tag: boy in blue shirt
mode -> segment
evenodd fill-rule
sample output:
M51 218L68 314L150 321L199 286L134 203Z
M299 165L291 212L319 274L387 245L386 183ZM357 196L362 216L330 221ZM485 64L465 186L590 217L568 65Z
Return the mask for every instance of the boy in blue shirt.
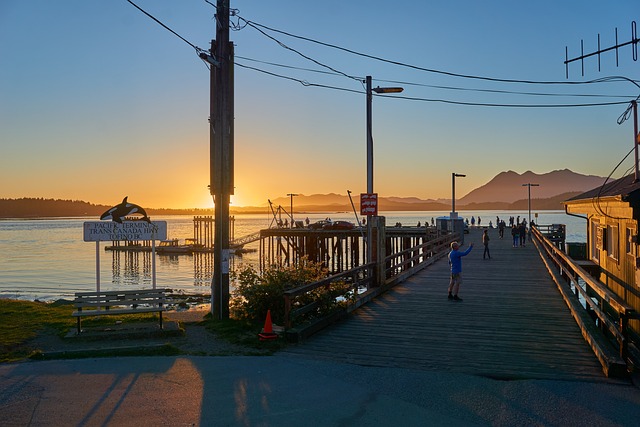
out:
M449 262L451 269L451 277L448 292L448 300L461 301L463 300L458 297L459 288L462 282L461 271L462 273L462 262L461 258L469 254L473 247L473 243L470 244L469 248L465 251L459 251L459 244L455 241L451 243L451 251L449 254Z

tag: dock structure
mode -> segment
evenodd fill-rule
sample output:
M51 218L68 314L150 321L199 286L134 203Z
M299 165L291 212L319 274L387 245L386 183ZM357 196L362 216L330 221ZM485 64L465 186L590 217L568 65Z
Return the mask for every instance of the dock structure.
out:
M275 228L260 230L260 268L263 270L270 266L287 266L296 265L303 256L311 261L323 263L331 273L339 273L366 264L366 227L357 227L350 230L331 230L303 228ZM438 236L438 231L433 227L387 227L385 229L386 253L394 253L414 247L433 239Z
M449 266L446 259L441 259L355 311L347 319L333 325L305 340L284 350L287 355L380 367L401 367L476 375L505 380L522 379L555 379L601 381L621 381L605 377L601 365L582 335L568 308L545 267L538 251L530 241L525 247L513 247L510 235L500 240L496 229L489 229L491 258L483 260L482 231L473 227L465 239L466 246L473 241L475 249L463 259L463 282L460 292L463 302L448 300Z

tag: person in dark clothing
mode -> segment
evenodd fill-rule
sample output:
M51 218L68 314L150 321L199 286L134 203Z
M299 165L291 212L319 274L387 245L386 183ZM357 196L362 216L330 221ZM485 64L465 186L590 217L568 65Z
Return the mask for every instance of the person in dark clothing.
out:
M482 241L484 246L483 259L487 259L485 258L491 259L489 248L489 243L490 239L488 234L488 230L485 229L482 236Z
M519 224L518 230L520 241L520 245L521 247L525 247L526 239L526 225L524 220L520 225Z

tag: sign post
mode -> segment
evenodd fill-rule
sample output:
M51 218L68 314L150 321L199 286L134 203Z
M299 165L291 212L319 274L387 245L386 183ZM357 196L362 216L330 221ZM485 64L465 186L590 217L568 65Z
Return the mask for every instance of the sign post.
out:
M140 221L124 221L120 223L111 221L88 221L84 223L83 228L84 233L82 238L86 242L96 242L96 289L100 293L100 241L141 241L148 240L152 241L152 276L153 288L156 289L155 240L165 240L167 237L167 221L156 221L150 222Z
M367 246L366 250L367 258L366 262L369 263L374 261L373 240L372 218L378 215L378 197L377 193L361 193L360 198L360 203L361 215L367 217L367 237L366 242Z

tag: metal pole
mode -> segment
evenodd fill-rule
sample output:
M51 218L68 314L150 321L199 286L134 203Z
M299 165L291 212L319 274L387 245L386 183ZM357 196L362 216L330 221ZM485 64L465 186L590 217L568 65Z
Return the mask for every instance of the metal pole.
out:
M294 228L294 222L293 203L293 198L294 196L298 196L300 194L292 193L288 193L287 196L290 196L290 211L291 223L290 228Z
M455 178L456 174L454 173L452 173L452 216L452 220L455 213Z
M530 228L531 218L531 186L529 183L528 188L528 224Z
M528 211L529 227L531 223L531 187L534 186L539 186L539 184L528 183L526 184L522 184L522 186L527 186L528 188Z
M96 241L96 292L100 293L100 245L99 241Z
M632 103L634 119L634 140L635 162L635 177L634 182L640 181L639 161L638 144L640 143L640 139L638 133L638 125L637 106L637 102L634 100Z
M366 135L367 175L367 193L372 195L373 191L373 148L372 125L372 76L366 76ZM373 235L372 224L372 215L367 215L367 262L373 262L372 233Z
M367 148L367 193L372 194L373 192L373 148L372 125L372 76L366 76L366 126Z

